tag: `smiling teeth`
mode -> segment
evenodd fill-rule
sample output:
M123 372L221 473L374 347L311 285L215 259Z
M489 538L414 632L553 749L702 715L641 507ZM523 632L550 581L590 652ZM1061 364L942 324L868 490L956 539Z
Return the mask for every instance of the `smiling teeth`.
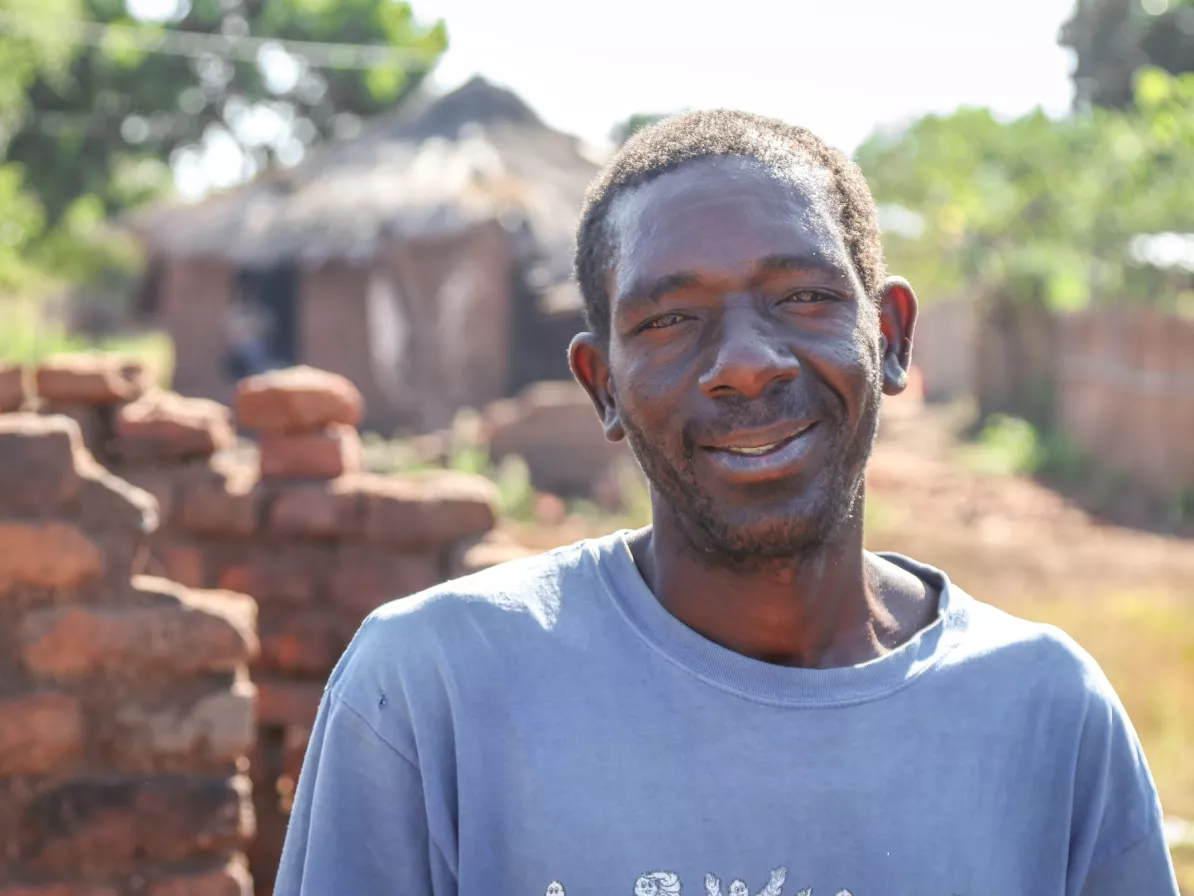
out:
M732 453L753 456L761 455L770 452L787 440L782 440L766 445L757 447L749 448L738 447L726 449Z

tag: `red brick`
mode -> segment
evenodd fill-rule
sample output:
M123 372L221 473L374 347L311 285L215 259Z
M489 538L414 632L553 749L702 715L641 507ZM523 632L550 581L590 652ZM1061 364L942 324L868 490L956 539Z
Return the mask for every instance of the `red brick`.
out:
M331 553L319 545L308 546L257 546L251 549L243 561L225 567L219 574L217 582L220 588L247 594L264 603L310 603L323 592Z
M46 361L35 371L36 393L45 401L61 404L105 405L134 401L145 392L149 384L144 366L108 353L93 353L59 356Z
M258 690L258 719L261 726L273 725L287 727L296 726L309 729L313 726L324 691L323 682L305 682L258 676L256 682Z
M17 858L42 871L94 872L129 869L144 862L177 862L238 849L253 833L253 822L249 782L245 777L217 778L174 775L153 777L74 780L35 799L24 810Z
M273 371L243 380L238 384L236 399L237 419L242 427L255 430L296 432L319 429L334 423L356 426L362 418L362 399L359 391L346 377L313 368L301 366L283 370Z
M233 762L247 753L256 736L256 688L249 681L238 681L232 686L203 695L188 706L174 706L164 709L149 709L131 701L123 704L116 710L115 719L121 730L116 747L123 757L135 764L157 757L183 756L221 762Z
M218 451L230 448L236 443L229 409L213 401L199 398L188 398L165 391L153 391L135 402L122 406L116 415L114 451L122 462L173 462L209 456Z
M356 430L346 424L332 424L323 430L299 433L263 433L260 443L260 470L262 479L333 479L346 474L359 473L362 462L362 450L359 436Z
M178 501L177 523L182 530L194 534L229 537L253 535L257 530L262 494L257 487L257 473L253 468L230 459L219 457L206 466L188 476L181 486Z
M349 546L341 549L332 573L329 589L332 600L337 605L362 616L390 600L416 593L437 584L441 579L438 559L430 554L394 554L357 546Z
M160 574L156 569L154 573L192 588L204 588L207 584L205 552L195 544L168 541L156 543L153 548L153 557L160 569Z
M0 593L22 585L60 589L75 588L97 579L104 571L104 556L95 542L73 525L63 522L24 522L0 521Z
M253 896L252 879L242 860L238 860L218 868L158 880L148 889L148 896Z
M157 598L157 605L126 608L90 606L64 606L35 611L26 616L18 630L23 660L32 673L60 680L112 670L131 672L158 669L182 675L235 669L256 655L257 641L254 630L256 607L251 598L226 592L190 591L166 580L137 577L136 584L143 594Z
M496 520L497 489L493 483L479 476L448 472L415 477L360 476L356 486L365 496L365 530L369 539L377 543L412 549L427 548L437 549L456 540L479 536L492 529Z
M24 371L20 366L0 362L0 413L7 413L17 411L23 406L25 400Z
M111 407L95 405L65 405L42 403L37 405L38 413L48 416L60 416L71 420L78 425L84 446L88 452L103 463L109 463L108 447L111 439Z
M47 417L29 413L0 414L0 513L49 515L74 500L77 494L79 478L76 468L76 459L85 452L78 424L63 417Z
M280 535L316 538L330 538L350 536L360 531L363 502L345 477L328 482L281 484L275 493L270 510L269 527L271 531Z
M160 524L162 528L168 528L173 517L175 505L175 495L182 477L177 470L131 470L121 469L120 476L131 485L151 495L157 501Z
M117 531L122 533L147 535L157 531L160 521L158 504L153 495L135 486L95 464L83 463L79 487L79 523L91 532Z
M84 726L83 717L77 700L62 693L44 691L0 701L0 720L0 776L27 774L47 774L60 769L79 756L83 748Z
M308 608L296 610L265 607L262 611L260 622L261 650L259 668L294 674L328 675L347 645L345 627L337 615L324 608Z
M296 785L301 773L309 743L311 730L310 726L293 726L286 729L283 740L281 779L287 779L287 783L292 789ZM279 780L279 790L282 786L283 781Z

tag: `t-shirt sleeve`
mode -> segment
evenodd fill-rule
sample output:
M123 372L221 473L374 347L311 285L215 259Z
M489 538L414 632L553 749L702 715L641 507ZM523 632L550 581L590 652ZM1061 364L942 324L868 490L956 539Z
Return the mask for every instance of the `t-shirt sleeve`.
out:
M1074 810L1069 857L1070 877L1066 892L1071 896L1118 896L1129 893L1144 896L1179 896L1174 873L1164 836L1160 801L1140 743L1120 700L1100 670L1091 661L1087 673L1087 698L1074 781Z
M400 753L340 696L331 690L325 692L299 779L274 892L276 896L328 896L341 893L364 894L392 893L407 896L456 896L456 877L429 832L421 774L415 762Z
M1156 828L1143 840L1117 855L1103 862L1088 875L1080 892L1082 896L1124 896L1128 894L1140 894L1146 896L1178 896L1178 887L1174 875L1167 844L1160 828Z

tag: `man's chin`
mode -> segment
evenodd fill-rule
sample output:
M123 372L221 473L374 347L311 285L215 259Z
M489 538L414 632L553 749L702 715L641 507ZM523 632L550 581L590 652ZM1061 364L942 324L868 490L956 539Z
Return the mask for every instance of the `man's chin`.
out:
M840 514L820 515L813 517L783 514L761 516L742 513L699 518L686 527L690 542L700 556L715 564L740 568L763 568L773 564L818 554L829 544L840 529Z

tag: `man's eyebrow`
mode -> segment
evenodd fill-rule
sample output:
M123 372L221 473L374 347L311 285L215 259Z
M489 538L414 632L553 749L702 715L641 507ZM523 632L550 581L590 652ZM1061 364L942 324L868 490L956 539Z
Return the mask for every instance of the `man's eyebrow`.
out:
M632 282L619 296L620 302L634 302L647 301L656 302L668 294L683 289L698 285L704 280L697 273L685 271L670 274L647 280Z
M777 273L795 271L819 271L837 274L845 273L840 266L829 257L822 253L813 254L782 254L767 256L757 261L753 266L756 274Z

